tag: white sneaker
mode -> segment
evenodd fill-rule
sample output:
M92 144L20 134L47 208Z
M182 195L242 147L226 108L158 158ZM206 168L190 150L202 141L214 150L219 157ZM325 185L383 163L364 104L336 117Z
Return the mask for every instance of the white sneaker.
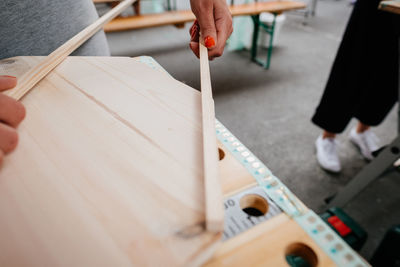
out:
M323 139L321 134L317 139L315 143L317 152L317 160L320 166L324 169L331 172L340 172L341 170L341 165L338 156L337 150L338 144L335 138L327 138Z
M372 154L372 152L373 152L379 149L379 148L378 144L379 140L375 134L369 129L365 131L362 133L358 133L356 132L356 128L354 128L350 131L349 138L358 148L359 148L361 153L364 158L368 160L372 160L374 158Z

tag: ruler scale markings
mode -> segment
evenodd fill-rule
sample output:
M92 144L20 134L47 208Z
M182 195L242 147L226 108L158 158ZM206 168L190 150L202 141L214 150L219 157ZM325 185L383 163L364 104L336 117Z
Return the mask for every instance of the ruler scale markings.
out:
M226 233L232 233L224 235L223 240L226 240L239 234L246 231L254 226L272 218L278 214L282 213L282 210L278 207L274 201L270 199L264 190L259 186L255 186L228 198L224 199L225 213L225 224L224 228ZM267 213L261 216L251 216L244 212L240 206L240 201L242 197L247 195L256 195L264 199L268 204L269 208L267 209Z
M236 235L236 233L232 227L233 226L229 225L229 230L231 230L232 234L235 235Z
M234 218L235 217L231 217L231 219L232 221L241 233L242 229L239 224L238 224Z

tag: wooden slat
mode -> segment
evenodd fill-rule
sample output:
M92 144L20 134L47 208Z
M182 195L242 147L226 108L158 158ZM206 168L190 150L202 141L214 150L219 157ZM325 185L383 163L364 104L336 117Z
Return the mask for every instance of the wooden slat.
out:
M178 24L194 21L195 17L191 10L180 10L178 11L172 11L156 14L150 14L137 16L123 17L116 18L105 26L104 29L107 32L130 30L153 27ZM239 16L259 14L263 12L276 12L278 13L286 11L305 8L306 6L304 3L296 1L275 1L273 2L261 2L231 6L230 9L232 16Z
M137 16L123 17L117 18L105 25L104 30L107 32L119 31L124 30L130 30L153 27L170 25L189 22L195 20L194 14L189 10L180 11L171 11L163 13L142 15Z
M300 248L306 246L314 252L317 259L316 264L310 266L332 267L337 266L312 239L296 222L285 214L281 214L263 223L252 228L246 232L224 242L220 248L213 257L204 267L235 267L250 266L254 267L275 266L289 266L285 258L288 249L290 245L299 244ZM309 257L304 257L308 260Z
M261 2L245 4L237 5L230 6L230 9L232 16L237 16L252 15L259 14L263 12L272 12L272 13L276 12L278 13L292 10L305 8L307 6L303 3L298 1L275 1L271 2Z
M204 46L204 42L203 38L200 38L200 64L201 86L202 112L203 151L204 173L206 216L206 229L213 232L219 232L223 230L223 222L224 216L222 202L222 191L218 173L218 151L215 127L215 118L214 103L212 93L211 81L208 57L208 49Z
M137 0L125 0L117 6L73 37L54 51L35 67L31 69L20 78L19 77L17 86L11 90L5 92L5 94L18 100L22 98L27 93L41 80L52 70L59 64L69 55L104 26L105 24L113 19L129 6Z
M207 266L286 266L285 255L289 246L295 244L307 245L317 256L319 266L335 266L328 256L296 222L283 213L221 244L221 235L204 231L204 196L200 92L178 82L165 73L140 63L142 59L93 57L69 57L45 78L33 91L22 100L28 111L28 116L19 128L20 143L16 151L8 156L0 174L0 261L2 266L197 266L209 259ZM225 198L256 182L241 163L220 143L226 155L219 163L221 180ZM18 77L42 59L32 57L21 57L0 61L4 73Z

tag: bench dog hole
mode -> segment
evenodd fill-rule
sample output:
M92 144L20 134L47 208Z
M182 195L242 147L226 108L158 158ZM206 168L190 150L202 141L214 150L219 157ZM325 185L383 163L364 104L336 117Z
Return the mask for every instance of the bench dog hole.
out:
M218 153L220 162L222 159L224 159L225 155L225 152L220 148L218 148Z
M256 194L251 194L243 196L240 200L240 206L243 211L247 214L251 216L259 217L260 216L264 216L268 211L269 206L267 200L260 196Z
M318 259L317 256L313 250L308 246L302 243L293 243L288 246L285 252L285 257L288 264L293 267L301 266L306 267L316 267L318 263Z

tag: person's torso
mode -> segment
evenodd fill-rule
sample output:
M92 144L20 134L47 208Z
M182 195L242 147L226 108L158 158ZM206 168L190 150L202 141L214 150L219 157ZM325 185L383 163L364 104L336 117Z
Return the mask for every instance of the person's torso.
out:
M93 4L91 0L12 0L8 1L0 1L0 59L16 56L35 55L47 55L95 20L98 16ZM108 47L104 37L104 33L101 33L79 50L77 54L84 55L108 55Z

